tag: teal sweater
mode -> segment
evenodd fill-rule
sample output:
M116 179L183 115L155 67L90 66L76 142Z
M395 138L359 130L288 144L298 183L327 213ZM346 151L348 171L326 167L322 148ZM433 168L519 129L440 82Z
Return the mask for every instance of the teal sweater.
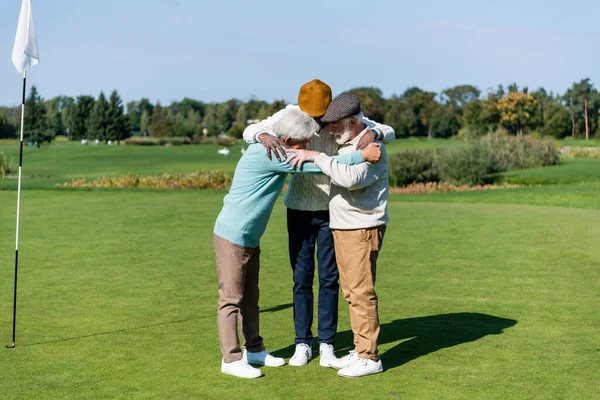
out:
M305 163L301 169L292 169L291 164L275 159L269 160L265 148L260 144L251 144L241 158L236 168L230 192L224 197L224 205L216 221L214 233L224 239L241 246L254 248L259 246L260 240L266 229L274 205L284 186L286 175L290 173L323 173L314 163ZM364 159L360 151L355 151L349 154L334 157L338 162L350 165L361 163Z

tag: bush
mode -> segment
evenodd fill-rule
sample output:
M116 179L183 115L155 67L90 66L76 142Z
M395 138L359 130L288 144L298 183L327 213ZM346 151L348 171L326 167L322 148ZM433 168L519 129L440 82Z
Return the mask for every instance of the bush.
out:
M240 141L235 138L227 136L193 136L191 139L191 144L211 144L225 146L232 146L238 143Z
M164 174L160 176L135 175L131 174L119 177L103 177L96 180L88 182L85 178L76 180L62 184L56 186L79 188L135 188L168 189L229 189L232 182L231 176L220 171L208 171L202 170L202 171L185 174Z
M445 182L455 185L480 185L490 181L489 174L518 169L534 168L559 164L559 155L552 141L523 136L513 137L502 132L494 133L479 139L468 140L465 145L457 148L443 149L435 151L413 150L406 150L392 157L390 161L389 172L391 185L404 186L412 183Z
M482 137L482 142L487 149L490 159L489 173L509 171L510 170L534 168L559 164L559 155L552 141L546 140L542 140L527 136L519 136L515 137L504 134L495 134Z
M406 150L394 155L390 160L388 172L392 186L404 186L413 183L417 183L434 182L438 181L436 173L434 169L434 164L435 152L432 150Z
M231 128L226 132L229 137L233 137L239 139L243 137L243 133L245 129L245 127L239 124L233 124Z
M127 145L164 145L168 144L173 145L179 145L190 144L191 140L187 137L148 137L137 136L133 137L130 137L123 142Z
M434 170L437 171L440 181L449 183L453 185L467 185L472 186L486 183L486 177L488 173L489 164L488 154L485 147L478 141L472 141L463 146L438 152L434 162Z
M6 155L2 152L0 152L0 179L4 176L9 175L12 171L12 167Z
M596 159L600 158L600 148L596 147L565 147L560 151L568 157L575 158L591 158Z

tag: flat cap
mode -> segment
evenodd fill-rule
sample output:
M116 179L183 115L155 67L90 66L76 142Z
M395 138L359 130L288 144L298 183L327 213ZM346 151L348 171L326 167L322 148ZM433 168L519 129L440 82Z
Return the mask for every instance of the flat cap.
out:
M344 93L332 100L327 109L326 113L321 119L321 123L329 123L337 121L347 117L350 117L358 114L361 112L360 99L354 94L348 93Z

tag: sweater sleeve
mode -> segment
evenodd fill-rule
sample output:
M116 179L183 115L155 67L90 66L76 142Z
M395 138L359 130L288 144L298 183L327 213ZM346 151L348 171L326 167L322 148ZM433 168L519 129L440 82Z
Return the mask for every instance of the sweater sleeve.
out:
M272 129L273 124L277 121L283 117L283 110L293 108L298 108L298 106L288 105L286 108L279 111L266 119L254 124L249 125L243 132L243 138L248 144L257 143L259 142L258 135L262 133L266 133L273 136L276 136Z
M290 163L288 163L284 160L281 161L274 159L268 161L271 170L278 172L298 173L317 174L323 174L323 172L316 163L308 162L303 164L302 168L292 168ZM354 165L364 163L364 159L362 155L361 151L356 150L351 153L330 157L341 165ZM319 155L324 155L323 153Z
M378 134L376 139L382 141L386 144L392 143L395 139L395 132L393 128L387 125L381 124L364 117L363 122L365 125L373 130Z
M345 165L330 157L322 153L315 159L315 163L323 172L323 173L330 177L332 183L338 186L346 188L350 190L356 190L364 188L375 182L379 177L375 165L367 162L356 165Z

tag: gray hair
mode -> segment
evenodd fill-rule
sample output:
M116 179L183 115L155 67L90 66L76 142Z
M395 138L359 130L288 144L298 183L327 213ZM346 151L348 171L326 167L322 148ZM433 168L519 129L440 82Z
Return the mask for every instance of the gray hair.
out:
M357 124L363 120L364 116L363 112L359 112L361 113L352 116L341 119L340 122L344 128L345 130L349 129L350 123L353 119Z
M289 136L292 140L299 142L307 140L312 138L314 134L318 131L319 127L315 120L306 113L295 109L286 109L282 111L281 118L274 122L272 126L272 131L282 140Z

